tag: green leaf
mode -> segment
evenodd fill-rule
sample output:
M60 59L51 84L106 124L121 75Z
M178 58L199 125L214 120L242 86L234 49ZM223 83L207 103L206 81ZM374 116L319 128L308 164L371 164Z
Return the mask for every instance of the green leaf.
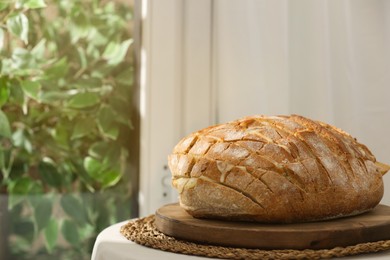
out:
M24 3L24 7L31 9L43 8L46 7L45 1L43 0L28 0L28 1Z
M118 76L115 77L116 81L124 85L128 86L133 84L134 82L134 69L131 67L129 67L121 72Z
M121 179L122 175L119 169L110 169L110 170L104 173L101 179L101 183L104 189L105 188L111 187L117 184Z
M10 94L10 90L7 79L8 78L2 77L0 79L0 107L1 107L8 101Z
M88 154L93 157L95 158L102 159L106 153L109 148L109 143L103 142L103 141L101 142L96 142L93 144L91 146L88 151Z
M39 93L41 89L41 85L39 82L33 81L28 81L30 80L21 82L21 85L22 89L27 96L33 99L38 100L39 100Z
M73 195L65 195L61 198L60 203L65 213L78 223L83 224L87 222L87 218L86 213L84 207L80 201Z
M24 149L29 153L31 154L32 152L32 145L28 137L28 132L23 129L20 128L13 132L11 139L14 146L19 147Z
M114 13L115 9L115 7L114 3L110 2L108 2L104 7L105 12L108 13Z
M17 179L9 184L9 192L13 194L27 194L31 186L32 181L31 179L26 177L22 177L22 178Z
M79 46L77 48L77 52L79 57L80 63L80 67L82 68L86 68L87 66L87 58L85 52L85 50Z
M28 252L31 250L32 238L26 237L26 235L24 232L23 236L15 236L12 245L12 250L16 252Z
M0 112L0 136L7 137L5 138L10 138L11 136L11 128L7 117L1 109Z
M107 46L105 50L102 55L103 58L107 60L109 65L116 65L123 61L129 48L133 41L133 39L128 39L119 44L119 43L114 42L110 42Z
M88 152L90 156L86 157L84 160L84 168L91 173L92 176L98 176L98 172L106 171L111 168L115 168L118 162L121 155L121 148L118 143L104 142L95 142L90 148Z
M99 103L100 99L99 95L95 93L90 92L86 92L84 93L80 93L73 96L67 103L68 107L78 109L83 109L94 106L95 105Z
M71 138L72 140L83 137L89 134L93 129L95 125L95 120L93 120L90 118L83 118L75 122L75 124Z
M116 165L111 165L113 160L103 160L103 163L96 159L91 157L86 157L84 161L84 166L88 173L94 180L98 182L105 188L113 186L118 183L122 176L119 167Z
M77 246L78 245L80 241L79 237L79 233L76 226L76 223L72 221L68 220L64 220L64 221L62 224L61 230L62 234L66 241L75 246Z
M128 98L126 101L126 98L122 96L116 96L112 97L109 104L113 109L115 111L116 117L116 121L121 123L127 126L131 129L133 129L133 125L131 121L132 108L130 102L129 104Z
M84 160L84 166L86 170L91 177L96 180L99 180L99 176L102 171L104 171L102 163L98 160L94 158L90 157L86 157Z
M89 44L96 46L101 46L107 44L108 40L107 36L103 35L98 29L98 24L95 24L96 28L91 28L88 35L87 40Z
M13 231L15 234L25 237L27 236L25 235L32 236L34 232L34 223L30 220L19 220L17 224L17 225L14 226Z
M69 67L68 60L66 56L56 61L48 67L45 71L45 78L57 80L63 77L68 73ZM51 44L46 44L49 45Z
M74 85L75 88L68 91L75 93L73 94L79 93L83 93L83 91L86 91L90 89L95 90L95 91L100 89L104 87L102 80L98 78L92 77L85 77L77 80Z
M45 244L46 248L50 254L52 252L57 243L58 233L58 219L50 219L50 220L44 230Z
M39 96L39 100L44 103L53 104L53 103L62 101L68 98L70 96L67 93L58 91L43 91L45 92L41 92Z
M39 164L38 169L39 173L42 178L43 181L49 185L53 187L60 187L62 184L62 176L58 171L56 166L52 163L45 161L41 161Z
M108 106L102 106L102 107L99 112L98 119L98 127L99 129L105 136L114 140L118 137L119 133L119 127L117 123L115 121L116 115L112 108Z
M12 181L8 184L9 202L8 206L10 210L11 209L18 204L26 199L26 194L37 194L42 192L42 190L40 184L27 177L22 177L17 179L14 181Z
M31 53L34 57L39 58L44 58L44 56L46 49L46 39L42 39L37 43L31 51Z
M0 11L5 10L7 7L8 9L8 7L10 3L10 1L5 0L1 0L0 3Z
M102 57L108 60L109 59L114 58L117 52L118 54L120 47L120 45L118 43L114 42L109 42L109 43L106 47L104 53L103 51Z
M39 183L39 181L35 181L30 178L26 177L21 177L15 180L10 183L9 184L9 193L15 194L19 194L23 195L27 194L31 195L38 194L42 193L42 188Z
M72 22L69 26L69 30L71 38L71 44L75 44L79 39L87 37L90 31L90 28L88 18L85 13L78 11L80 12L73 12L74 15L72 17Z
M48 252L51 253L55 247L57 243L58 235L58 220L54 219L50 219L49 223L47 225L44 230L45 238L45 245Z
M69 133L70 135L69 127L69 123L67 120L63 120L58 123L57 124L52 134L55 141L58 146L66 150L68 150L70 145L69 140Z
M12 141L14 146L19 147L23 146L24 143L26 138L25 135L24 130L19 128L12 134Z
M96 190L96 188L92 186L95 184L93 179L89 176L82 164L82 162L80 166L79 161L83 162L81 161L83 160L77 160L77 162L74 162L73 166L77 172L81 182L85 184L88 191L94 193Z
M34 216L35 222L37 226L37 230L39 231L46 227L48 225L52 212L52 201L49 199L44 197L40 197L37 205L35 205L34 210Z
M103 159L103 162L111 167L116 167L116 166L120 159L121 155L121 151L120 144L116 143L112 143L108 148Z
M19 82L15 81L11 81L9 82L10 94L10 102L16 103L20 108L24 102L24 95Z
M25 195L15 194L9 194L8 197L8 210L11 210L17 205L27 199Z
M17 15L13 16L10 17L7 21L7 27L9 31L13 34L18 37L26 44L28 43L28 39L29 23L28 19L24 13L18 13Z
M88 239L96 236L96 227L92 225L88 224L85 225L79 228L80 239L83 241L87 240Z

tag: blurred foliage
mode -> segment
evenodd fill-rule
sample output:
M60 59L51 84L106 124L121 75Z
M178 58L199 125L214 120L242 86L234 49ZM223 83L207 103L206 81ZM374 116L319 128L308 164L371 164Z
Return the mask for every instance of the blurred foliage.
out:
M96 236L104 227L130 216L131 191L129 187L129 153L131 146L129 139L133 128L131 120L133 73L131 22L132 18L132 7L123 3L99 0L0 0L0 171L0 194L7 194L9 215L9 242L12 259L88 259Z

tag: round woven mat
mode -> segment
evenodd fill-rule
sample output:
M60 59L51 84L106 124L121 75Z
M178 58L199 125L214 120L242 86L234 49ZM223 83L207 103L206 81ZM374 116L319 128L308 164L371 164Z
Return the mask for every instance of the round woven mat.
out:
M308 249L304 250L271 250L251 249L227 247L207 245L184 241L166 235L156 229L154 225L154 214L150 216L131 221L121 227L120 233L128 239L142 245L153 248L171 252L192 255L207 257L229 259L326 259L330 258L348 256L366 253L378 252L390 249L390 240L386 240L374 242L364 243L346 247L337 247L332 249L312 250Z

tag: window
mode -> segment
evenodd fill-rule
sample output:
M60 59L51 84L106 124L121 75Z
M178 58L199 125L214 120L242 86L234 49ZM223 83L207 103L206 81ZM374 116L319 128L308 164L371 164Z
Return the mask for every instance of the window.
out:
M114 223L137 215L138 143L138 120L135 105L132 101L136 94L133 90L135 62L133 52L133 1L121 1L79 0L75 1L53 0L17 0L13 1L0 1L0 125L1 144L0 155L0 259L89 259L96 236L102 229Z

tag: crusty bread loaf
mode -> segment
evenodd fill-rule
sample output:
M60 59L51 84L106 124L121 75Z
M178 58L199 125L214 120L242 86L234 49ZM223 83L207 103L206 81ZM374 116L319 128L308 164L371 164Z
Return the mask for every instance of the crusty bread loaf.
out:
M382 175L389 169L387 165L378 163L369 149L345 132L333 126L296 115L290 116L258 116L248 117L224 124L209 127L191 134L180 141L168 159L173 178L173 185L180 193L180 205L194 217L257 221L267 223L284 223L322 220L358 214L374 208L380 201L383 195L383 186Z

